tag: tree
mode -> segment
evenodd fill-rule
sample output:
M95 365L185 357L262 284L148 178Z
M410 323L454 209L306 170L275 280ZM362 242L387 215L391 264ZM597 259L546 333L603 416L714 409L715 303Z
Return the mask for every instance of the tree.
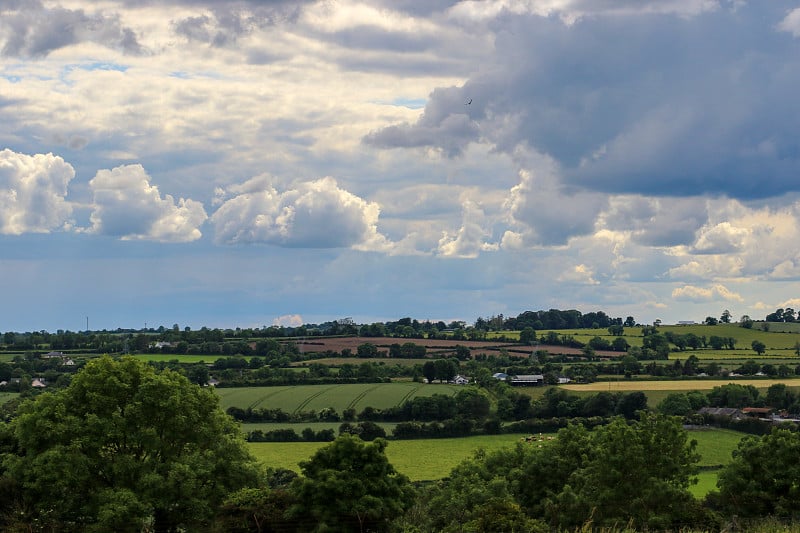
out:
M684 416L690 414L693 409L688 397L685 393L671 393L664 398L657 406L657 410L661 413L672 416Z
M709 325L717 325L719 321L714 317L711 316L707 316L704 321L704 324Z
M748 329L752 329L754 322L749 315L744 315L740 318L739 323L740 327L742 327Z
M725 309L721 315L720 320L720 322L727 324L731 322L732 315L728 309Z
M155 531L174 531L180 528L197 529L207 522L228 493L256 483L259 472L255 460L249 453L234 420L224 413L214 392L192 384L183 376L171 370L159 371L130 356L117 361L105 356L88 363L66 389L42 395L21 405L18 417L9 424L9 431L16 443L15 453L4 455L2 463L10 478L18 482L24 507L31 514L22 519L44 521L52 527L73 524L75 529L89 531L138 531L149 521Z
M624 326L620 324L616 324L608 327L609 334L613 335L614 336L620 336L624 334Z
M385 456L386 440L378 439L368 444L351 435L342 435L333 442L317 451L309 460L299 463L303 475L294 482L293 492L299 502L289 510L293 517L312 517L316 523L315 531L384 531L388 521L402 514L413 502L413 489L407 477L396 472Z
M786 429L775 429L771 434L760 437L745 437L734 452L732 461L719 473L718 483L720 500L724 508L731 513L744 517L762 517L767 516L798 517L797 501L800 497L800 463L796 460L800 453L800 434Z
M571 528L580 527L590 515L595 525L612 525L630 521L635 528L669 530L692 513L695 503L689 489L697 472L698 455L695 450L697 441L689 441L679 419L645 414L633 426L618 417L608 425L594 430L590 437L590 446L582 453L587 456L580 468L575 469L565 480L565 484L546 509L551 525Z
M764 343L758 340L754 340L751 344L752 349L759 355L763 354L765 351L766 347Z
M535 343L537 339L536 335L536 331L530 327L525 327L520 333L520 343L526 345L531 345Z

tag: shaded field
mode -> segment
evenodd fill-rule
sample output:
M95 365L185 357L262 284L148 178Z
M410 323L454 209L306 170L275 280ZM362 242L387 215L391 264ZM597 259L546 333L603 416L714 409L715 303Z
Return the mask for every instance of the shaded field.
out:
M217 388L223 409L230 407L272 409L279 409L291 413L329 408L333 408L340 413L349 407L360 411L367 406L382 409L399 405L406 401L418 396L431 396L435 394L454 395L464 386L444 384L426 384L410 382L373 384L294 385L271 387Z
M0 392L0 405L1 405L19 396L19 393L13 392Z
M310 428L316 432L328 429L332 429L338 435L339 428L343 422L305 422L243 423L241 425L241 431L245 434L256 430L260 430L264 432L282 429L293 429L299 436L305 428ZM384 429L389 436L397 425L397 422L376 422L376 424Z

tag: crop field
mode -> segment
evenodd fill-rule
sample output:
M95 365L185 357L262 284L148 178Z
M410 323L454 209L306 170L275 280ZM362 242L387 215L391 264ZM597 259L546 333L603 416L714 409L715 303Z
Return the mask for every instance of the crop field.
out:
M776 379L752 379L732 378L730 379L676 380L642 381L630 380L626 381L600 382L585 384L572 384L560 385L564 389L577 392L593 392L608 391L612 392L655 391L674 391L672 392L710 390L717 386L721 386L731 383L743 385L752 385L758 388L768 388L771 384L782 383L792 387L800 387L800 378Z
M216 389L220 396L223 409L233 406L241 408L262 408L279 409L291 413L302 411L318 410L330 407L341 413L344 409L353 408L358 411L368 406L381 409L395 406L418 396L431 396L435 394L455 395L463 386L443 384L426 384L411 382L388 383L278 386L274 387L222 388Z

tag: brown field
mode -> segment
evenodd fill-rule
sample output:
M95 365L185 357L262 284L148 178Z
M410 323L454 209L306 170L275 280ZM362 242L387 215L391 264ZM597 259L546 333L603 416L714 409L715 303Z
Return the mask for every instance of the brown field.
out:
M561 346L539 345L533 347L525 346L512 342L454 340L432 339L415 339L384 337L337 337L333 338L312 338L295 341L301 353L331 351L340 352L344 349L349 349L355 354L359 345L369 343L376 345L379 350L387 351L392 344L399 344L412 343L426 347L429 356L435 357L439 354L445 354L454 350L457 345L465 346L471 349L473 354L482 354L499 356L504 350L513 357L527 357L536 350L545 350L552 354L578 355L582 353L581 349ZM622 354L616 352L597 352L598 356L617 357Z
M708 390L731 383L742 385L752 385L758 388L766 388L773 384L782 383L792 387L800 386L800 378L793 378L789 379L745 379L691 380L659 381L630 381L596 382L588 384L569 384L560 386L566 390L587 392L612 391L628 392L633 391L679 391Z

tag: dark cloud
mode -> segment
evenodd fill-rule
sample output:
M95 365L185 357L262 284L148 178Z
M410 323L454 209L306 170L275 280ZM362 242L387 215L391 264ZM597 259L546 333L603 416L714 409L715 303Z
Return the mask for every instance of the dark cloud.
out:
M385 8L410 14L410 15L423 17L432 15L439 12L443 12L459 3L462 0L430 0L426 1L410 0L378 0L378 4Z
M48 55L52 51L74 44L87 41L94 42L132 54L142 53L134 31L122 25L117 15L88 14L82 10L70 10L59 7L48 9L37 3L23 6L5 6L0 21L0 41L3 55L8 56L36 57Z
M457 88L439 89L433 92L422 116L415 125L405 124L390 126L378 131L372 132L362 139L365 144L383 148L401 147L405 148L431 146L438 148L450 157L459 155L468 143L478 140L480 132L478 123L472 120L469 114L472 105L464 96L464 92Z
M379 146L435 146L454 156L468 143L476 140L477 133L509 154L522 143L557 160L562 177L571 184L592 190L680 196L708 193L744 198L775 195L800 188L800 103L795 94L800 82L800 40L777 28L792 5L786 2L759 2L690 15L635 13L635 5L625 3L611 15L583 16L570 26L559 17L521 16L512 18L496 36L496 64L468 80L463 87L433 92L420 122L410 126L396 125L370 134L364 141ZM464 116L464 98L473 98L468 116L479 125L465 135L465 129L444 127L453 117Z
M183 4L196 6L203 9L203 13L175 21L173 26L176 33L192 41L205 43L217 47L221 47L234 44L241 37L263 28L286 22L295 22L302 11L302 3L285 1L263 2L249 1L231 2L223 4L217 2L187 1Z

